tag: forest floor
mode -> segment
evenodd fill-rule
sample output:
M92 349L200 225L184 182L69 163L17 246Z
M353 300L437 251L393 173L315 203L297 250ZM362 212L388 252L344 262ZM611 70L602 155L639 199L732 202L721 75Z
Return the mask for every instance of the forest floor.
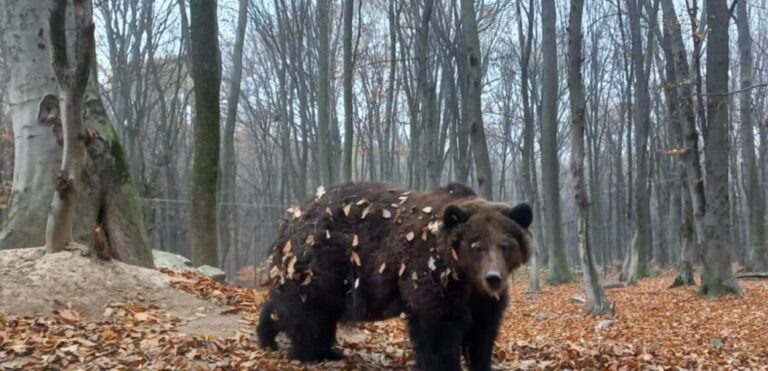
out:
M341 361L307 365L287 359L287 341L280 336L281 351L265 351L257 346L254 337L255 322L266 292L262 289L250 289L221 284L193 272L155 271L79 256L78 252L44 255L40 249L0 251L0 369L154 369L405 370L412 366L409 341L401 319L339 327L339 344L347 358ZM511 301L494 352L496 367L502 370L525 369L762 369L768 362L768 281L739 281L746 294L743 298L729 297L710 300L697 296L695 287L667 289L672 277L666 275L642 280L638 285L606 291L616 313L609 317L591 318L570 298L583 295L579 284L544 288L544 293L526 294L526 283L515 283L510 287Z

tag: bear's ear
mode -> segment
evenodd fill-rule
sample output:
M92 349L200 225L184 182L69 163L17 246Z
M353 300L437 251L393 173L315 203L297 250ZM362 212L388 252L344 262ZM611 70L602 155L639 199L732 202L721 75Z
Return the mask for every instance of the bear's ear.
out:
M466 222L469 218L469 214L465 211L459 207L455 205L450 205L443 211L443 223L446 229L451 229L460 224Z
M511 208L507 213L506 211L506 215L522 227L527 229L531 224L533 220L533 213L531 208L529 204L525 203L521 203Z

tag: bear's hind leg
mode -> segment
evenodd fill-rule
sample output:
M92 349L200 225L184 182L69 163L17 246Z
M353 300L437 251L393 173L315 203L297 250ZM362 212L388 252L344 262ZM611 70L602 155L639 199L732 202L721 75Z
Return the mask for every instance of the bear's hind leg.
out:
M275 339L279 332L277 320L279 320L277 313L275 311L275 304L269 299L263 306L260 313L259 321L257 327L257 332L260 345L265 348L276 350L277 346Z

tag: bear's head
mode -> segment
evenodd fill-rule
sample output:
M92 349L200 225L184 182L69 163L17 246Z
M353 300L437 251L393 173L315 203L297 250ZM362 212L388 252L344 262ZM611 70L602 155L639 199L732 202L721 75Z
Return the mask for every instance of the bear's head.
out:
M446 206L442 215L444 228L447 234L447 240L458 257L457 268L459 274L469 281L475 291L485 293L490 296L497 297L506 290L508 278L513 271L527 262L531 254L532 236L528 228L532 224L533 214L529 204L522 203L512 207L506 204L493 203L478 199Z

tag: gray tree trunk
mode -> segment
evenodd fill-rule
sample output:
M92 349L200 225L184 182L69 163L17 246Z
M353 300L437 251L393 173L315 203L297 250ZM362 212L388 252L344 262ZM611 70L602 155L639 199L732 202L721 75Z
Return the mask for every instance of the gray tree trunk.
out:
M467 106L467 117L463 118L470 131L470 137L473 155L475 161L476 177L480 194L490 201L493 197L492 173L482 114L482 63L478 29L473 0L461 0L461 19L466 49L466 65L467 69L466 92L464 102Z
M663 34L663 50L666 61L666 83L665 88L669 113L670 125L675 149L685 149L683 138L684 126L686 122L686 116L685 107L692 109L692 104L685 105L692 100L689 80L683 81L679 75L679 68L685 68L687 77L687 61L684 49L680 50L682 42L682 36L679 22L673 6L672 0L662 0L662 5L664 25ZM682 215L682 221L679 231L671 231L677 234L680 247L679 271L671 287L694 285L693 268L695 244L693 221L693 208L690 190L687 183L687 175L688 171L685 166L677 166L680 179L681 194L677 202L673 202L670 208L670 213ZM679 157L685 158L689 157L684 151ZM682 62L678 62L678 58L684 58ZM682 88L683 84L687 88Z
M220 108L219 99L221 80L221 72L218 37L217 1L205 0L190 0L190 24L192 71L191 75L194 82L195 107L194 134L194 152L192 178L190 221L191 259L196 265L219 266L218 253L217 190L219 170L220 122Z
M426 187L431 189L437 187L440 182L440 157L438 151L438 124L436 116L436 95L429 60L429 44L430 25L434 8L433 0L425 0L422 5L415 48L417 67L417 81L419 97L421 120L421 127L424 131L424 140L425 148L413 148L423 152L422 158L426 161ZM415 172L422 172L421 164L413 164Z
M58 105L63 143L63 151L61 167L56 177L56 185L46 228L46 252L51 253L62 251L73 239L74 222L79 195L83 190L82 178L85 165L85 139L87 134L84 130L82 108L83 96L88 83L91 58L95 54L94 27L92 19L92 9L90 3L84 0L74 0L75 30L74 50L70 53L75 56L75 61L70 61L68 54L69 47L66 32L67 0L55 0L53 9L50 14L49 26L52 66L58 85Z
M588 300L586 305L591 315L599 315L611 312L611 309L599 280L599 275L595 265L593 254L591 248L589 217L589 199L585 177L584 166L584 140L586 117L586 107L581 69L582 63L582 17L584 4L583 0L572 0L571 5L569 23L569 62L568 75L571 118L571 144L572 148L571 161L571 170L573 175L575 200L578 210L578 229L579 249L584 286Z
M38 1L8 0L2 13L4 24L9 26L3 34L7 48L10 77L9 102L13 123L15 155L14 180L10 203L0 239L0 249L40 246L45 243L45 224L54 192L53 175L57 173L62 162L61 121L55 77L51 65L48 16L53 6L53 1ZM144 224L141 206L124 153L98 94L95 66L89 70L91 74L83 102L85 131L92 130L93 137L87 147L82 191L78 204L78 216L74 223L73 239L89 245L95 240L94 226L99 226L106 241L106 253L116 259L130 264L153 267L151 249Z
M331 133L330 130L330 82L329 74L330 30L330 5L328 0L318 0L317 5L317 20L319 28L318 57L317 116L318 150L318 158L322 185L330 186L334 183L332 159Z
M632 53L632 59L635 79L634 84L636 97L635 124L635 152L636 168L634 182L634 230L630 248L625 261L624 268L622 273L623 279L630 283L636 283L638 279L648 275L648 264L650 253L651 234L650 227L650 191L648 185L649 159L647 146L650 129L650 97L648 85L647 65L644 60L640 23L641 11L641 0L627 0L627 15L629 19ZM653 41L649 37L648 44Z
M729 128L728 103L729 41L728 28L729 14L727 0L706 0L707 15L710 31L707 35L706 68L707 118L708 123L705 137L706 193L707 205L703 238L705 245L701 283L699 290L700 294L710 297L731 293L742 294L733 274L731 264L731 252L733 248L730 232L729 176L728 172L729 160Z
M740 62L740 80L742 92L739 99L741 123L742 157L744 162L743 175L746 185L746 193L749 217L749 257L746 269L759 272L768 270L768 242L765 238L765 201L761 185L755 153L752 99L752 92L750 88L753 83L753 63L752 40L747 9L747 0L738 2L736 9L737 21L739 58Z
M556 9L554 0L543 0L541 5L542 11L542 38L543 60L542 93L542 131L541 136L543 199L547 226L546 231L549 235L547 240L549 251L549 270L548 283L554 285L570 282L572 278L567 263L563 234L559 182L559 164L557 146L557 87L558 83L557 60L556 27Z
M343 5L343 63L344 105L344 137L343 160L343 178L348 181L352 179L353 135L353 104L352 95L353 67L352 44L352 24L354 0L344 0Z
M523 15L520 4L521 0L517 0L516 4L518 16L518 37L520 48L520 68L521 92L523 115L523 126L522 164L521 169L523 181L523 193L530 201L535 211L538 200L538 193L534 185L535 169L534 144L534 124L533 111L529 91L529 69L535 21L534 17L533 0L529 0L526 12L527 18L527 29L524 33L522 22ZM539 270L540 260L537 243L532 249L530 264L530 281L529 290L534 292L541 291Z
M237 209L234 204L236 200L235 188L236 178L236 157L234 145L234 136L237 119L241 83L242 79L244 39L248 18L248 8L249 0L239 0L238 19L232 56L233 65L227 102L227 110L225 119L221 166L219 217L220 226L219 231L219 245L221 249L221 267L225 265L231 251L238 249L235 224Z

